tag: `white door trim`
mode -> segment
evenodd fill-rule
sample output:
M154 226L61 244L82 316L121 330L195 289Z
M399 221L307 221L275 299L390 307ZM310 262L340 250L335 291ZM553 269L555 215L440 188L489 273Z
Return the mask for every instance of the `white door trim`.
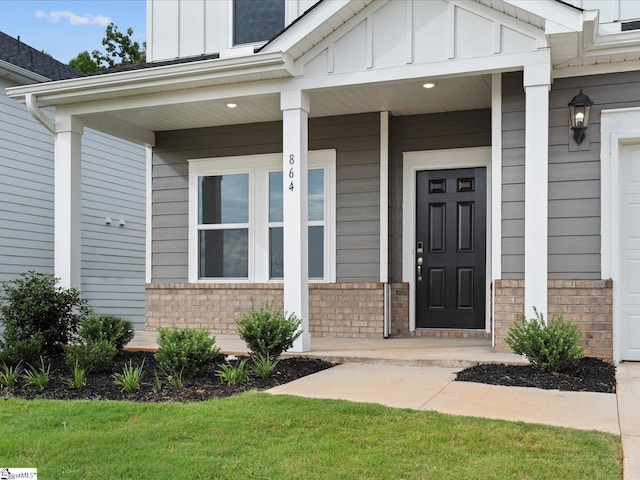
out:
M492 171L491 167L492 147L475 147L469 148L407 152L403 152L403 202L402 253L402 274L403 282L409 283L409 331L415 331L415 278L414 274L415 262L415 249L416 195L416 171L431 170L482 167L487 167L487 216L486 223L487 227L486 260L486 312L485 331L490 332L490 292L492 257L493 244L491 230L491 220L494 207L491 202Z
M611 278L613 282L613 352L614 362L622 361L621 340L621 314L620 307L622 299L621 287L619 289L620 273L620 244L619 231L620 227L619 200L620 159L619 155L620 145L640 143L640 132L637 127L640 123L640 108L602 110L601 115L601 275L603 279Z

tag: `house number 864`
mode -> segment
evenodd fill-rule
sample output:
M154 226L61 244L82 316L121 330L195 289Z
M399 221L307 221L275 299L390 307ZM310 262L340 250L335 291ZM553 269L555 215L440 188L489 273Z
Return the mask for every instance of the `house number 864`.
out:
M291 167L288 174L290 179L291 179L289 187L288 187L290 191L294 191L294 182L293 180L295 176L294 172L294 168L293 166L295 163L295 159L294 154L290 154L289 157L289 164Z

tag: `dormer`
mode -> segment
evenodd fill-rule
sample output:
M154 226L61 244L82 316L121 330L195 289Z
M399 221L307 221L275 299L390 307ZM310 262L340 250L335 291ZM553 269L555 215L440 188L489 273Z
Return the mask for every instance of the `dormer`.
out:
M147 0L147 58L151 61L157 61L201 55L218 54L223 58L236 56L249 55L283 30L317 2L316 0Z

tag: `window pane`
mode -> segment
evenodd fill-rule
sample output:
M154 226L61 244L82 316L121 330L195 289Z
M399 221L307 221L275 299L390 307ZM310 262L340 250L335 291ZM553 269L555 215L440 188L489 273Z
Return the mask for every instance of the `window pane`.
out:
M269 222L283 222L283 195L282 172L269 172Z
M324 220L324 169L314 169L308 171L308 219L311 221L320 221ZM269 172L269 222L283 222L282 172Z
M308 217L309 221L319 221L324 220L324 169L308 170Z
M324 273L323 267L324 263L324 227L320 226L315 226L313 227L309 227L308 233L309 255L309 278L324 278Z
M270 278L283 278L284 274L283 265L284 252L283 251L283 228L281 227L269 228L270 268Z
M285 7L285 0L234 0L234 45L264 41L269 40L284 29Z
M249 174L232 174L228 175L199 177L199 224L249 223Z
M320 226L309 227L308 233L309 259L309 278L324 278L324 227ZM284 274L283 266L284 260L283 235L283 227L275 227L269 229L270 253L270 278L283 278Z
M200 261L199 278L223 277L248 278L248 229L227 229L225 230L212 230L200 231L199 240L199 257Z

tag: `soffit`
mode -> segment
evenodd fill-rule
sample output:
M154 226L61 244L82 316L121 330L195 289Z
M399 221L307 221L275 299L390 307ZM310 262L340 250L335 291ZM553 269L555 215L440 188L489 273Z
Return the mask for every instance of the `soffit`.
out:
M397 116L491 108L491 75L475 76L437 79L435 89L424 89L421 82L413 82L337 88L310 92L311 118L381 111L388 111ZM138 125L153 131L165 131L226 125L274 121L281 121L280 94L271 94L184 103L113 111L107 114L112 122ZM81 116L89 125L101 117L94 114L86 114ZM230 100L238 104L237 108L231 109L225 106Z

